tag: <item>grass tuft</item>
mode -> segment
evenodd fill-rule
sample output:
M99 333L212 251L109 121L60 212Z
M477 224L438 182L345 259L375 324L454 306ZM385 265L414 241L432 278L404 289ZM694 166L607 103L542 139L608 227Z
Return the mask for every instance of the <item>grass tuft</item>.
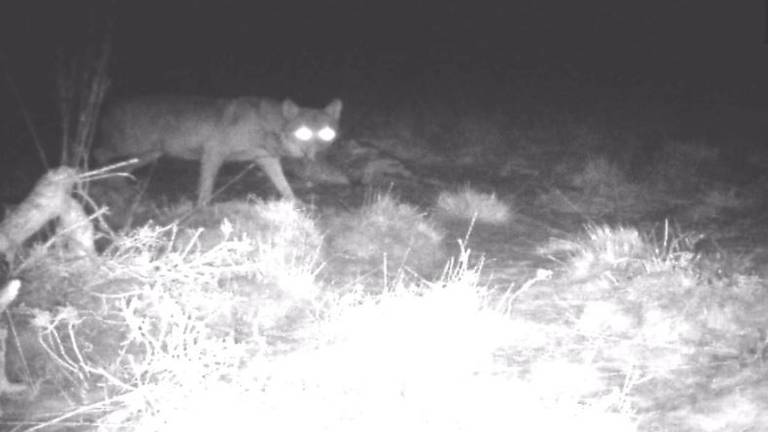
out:
M434 221L412 205L400 202L390 194L379 194L360 208L352 212L335 215L329 223L330 228L328 236L331 253L338 254L369 269L384 268L387 273L394 276L406 267L420 274L432 272L444 262L445 256L442 243L445 233Z
M513 218L513 212L508 204L498 199L494 193L485 193L477 191L467 185L459 191L453 192L441 192L437 200L437 206L438 210L447 215L452 217L470 220L476 220L477 222L495 225L502 225L507 223Z

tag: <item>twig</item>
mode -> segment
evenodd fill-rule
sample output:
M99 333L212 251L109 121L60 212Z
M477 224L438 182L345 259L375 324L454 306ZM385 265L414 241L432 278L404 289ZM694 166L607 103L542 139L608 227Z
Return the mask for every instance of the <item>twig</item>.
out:
M125 176L132 177L130 174L121 172L117 173L112 171L140 162L138 158L133 158L127 160L82 173L78 175L78 179L82 181L90 181L115 176ZM101 175L106 174L108 175Z
M57 424L66 419L74 416L92 411L103 406L106 406L112 403L116 399L106 399L89 405L83 406L45 422L43 422L31 428L26 430L25 432L31 432L43 429L49 426Z
M61 164L86 169L88 165L88 159L95 132L97 120L101 105L109 85L106 68L111 51L111 37L107 29L98 48L90 47L80 56L74 56L68 60L64 60L64 55L60 54L58 75L59 105L62 131Z
M36 150L43 166L46 171L50 169L48 161L35 127L18 89L13 79L7 66L8 62L6 57L1 54L3 62L6 66L5 71L5 76L8 86L16 99L31 136Z

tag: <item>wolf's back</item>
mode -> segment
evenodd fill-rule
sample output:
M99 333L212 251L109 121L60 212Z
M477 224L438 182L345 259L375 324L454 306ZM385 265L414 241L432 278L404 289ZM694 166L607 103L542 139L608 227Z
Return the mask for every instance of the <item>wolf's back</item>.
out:
M113 102L105 108L97 132L93 155L96 162L100 165L104 165L113 159L165 151L164 147L170 143L192 145L196 138L200 136L202 128L210 128L214 119L220 114L222 107L218 101L206 98L186 96L147 96Z

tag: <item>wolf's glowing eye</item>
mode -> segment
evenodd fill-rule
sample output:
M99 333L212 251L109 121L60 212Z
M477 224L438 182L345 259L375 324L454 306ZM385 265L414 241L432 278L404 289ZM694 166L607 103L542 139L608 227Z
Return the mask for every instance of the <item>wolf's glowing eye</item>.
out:
M307 141L311 139L313 135L313 132L309 128L305 126L301 126L293 132L293 135L298 139L302 141Z
M336 136L336 132L335 130L327 126L318 131L318 135L321 140L326 141L332 141Z

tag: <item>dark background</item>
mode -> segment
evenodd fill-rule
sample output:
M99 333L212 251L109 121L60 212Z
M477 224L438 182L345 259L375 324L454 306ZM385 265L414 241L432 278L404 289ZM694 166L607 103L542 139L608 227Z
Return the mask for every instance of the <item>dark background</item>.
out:
M111 96L155 92L177 92L219 95L249 94L294 98L304 104L324 104L332 97L341 96L350 108L375 105L382 107L412 103L474 107L501 105L513 100L578 107L589 99L613 92L620 98L627 92L662 101L682 101L693 104L728 103L764 110L768 102L768 46L766 42L766 12L764 2L750 0L582 1L461 2L449 1L205 1L201 0L49 1L1 1L0 6L0 45L3 79L0 89L0 110L5 161L26 133L18 102L10 88L15 88L41 131L56 123L56 52L76 53L112 22L113 54L110 66Z

